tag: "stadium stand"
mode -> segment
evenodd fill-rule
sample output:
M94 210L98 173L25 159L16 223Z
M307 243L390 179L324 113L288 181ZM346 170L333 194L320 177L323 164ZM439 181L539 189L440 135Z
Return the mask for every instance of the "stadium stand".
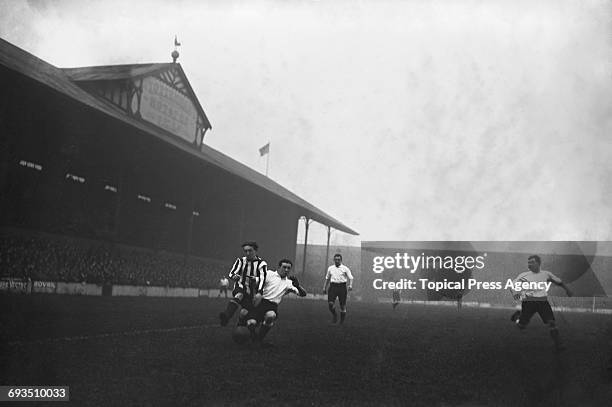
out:
M19 278L46 279L74 282L140 284L192 287L214 287L239 252L241 242L250 239L258 240L264 257L272 262L285 257L294 258L299 218L303 216L347 233L357 233L272 180L206 145L203 135L211 126L180 64L166 63L60 69L0 39L0 146L0 230L23 231L2 234L1 275Z
M49 281L77 282L103 284L149 285L175 287L216 288L218 276L226 273L230 265L223 262L191 256L187 259L184 255L168 252L151 250L79 238L57 235L4 230L0 238L0 277L5 277Z

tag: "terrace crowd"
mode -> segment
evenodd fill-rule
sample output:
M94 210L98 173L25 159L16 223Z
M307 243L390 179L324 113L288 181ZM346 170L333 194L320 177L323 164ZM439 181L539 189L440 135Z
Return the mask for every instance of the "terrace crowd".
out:
M207 288L217 287L220 276L226 274L231 265L219 261L173 253L121 246L105 242L83 240L59 236L19 235L1 235L0 240L0 277L8 277L47 281L56 281L107 284L118 284Z

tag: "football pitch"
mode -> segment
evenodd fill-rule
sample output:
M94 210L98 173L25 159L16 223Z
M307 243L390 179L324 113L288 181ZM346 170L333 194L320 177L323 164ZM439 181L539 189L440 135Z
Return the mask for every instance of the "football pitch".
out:
M161 405L192 406L229 405L440 406L612 406L612 380L605 364L611 356L612 322L610 316L584 313L555 312L566 351L556 355L546 328L536 315L526 332L522 333L509 321L509 310L441 307L402 304L395 310L388 304L349 303L347 322L342 326L331 324L325 301L287 299L280 305L278 322L266 338L274 347L261 349L250 344L239 346L231 340L232 328L218 326L217 314L225 307L226 299L167 299L39 295L25 296L1 295L0 300L0 385L70 385L70 405L86 406Z

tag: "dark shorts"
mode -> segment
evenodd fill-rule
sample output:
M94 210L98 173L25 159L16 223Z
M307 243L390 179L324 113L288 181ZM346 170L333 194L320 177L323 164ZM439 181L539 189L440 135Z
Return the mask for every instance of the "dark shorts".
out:
M266 299L262 299L261 303L256 307L250 310L247 316L247 320L252 319L256 320L259 323L263 322L265 315L268 311L274 311L278 319L278 304L273 302Z
M240 306L245 309L250 310L253 308L253 296L247 292L247 291L240 287L236 286L232 292L232 296L235 298L237 294L242 293L243 297L241 301L237 301Z
M547 323L555 320L551 306L547 300L533 300L529 301L523 301L522 303L521 314L519 320L519 325L526 326L534 314L538 313L544 323Z
M343 307L346 305L347 297L347 287L346 283L330 283L330 286L328 290L328 302L335 302L336 298L338 298L340 306Z

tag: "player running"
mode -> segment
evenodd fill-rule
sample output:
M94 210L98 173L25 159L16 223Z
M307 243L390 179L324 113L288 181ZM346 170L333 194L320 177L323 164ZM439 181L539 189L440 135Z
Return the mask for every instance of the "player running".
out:
M258 305L262 298L263 287L265 282L267 267L267 263L257 255L258 245L253 241L249 241L242 244L242 248L245 255L236 259L229 274L229 279L234 281L234 289L232 293L233 298L228 303L225 311L220 313L219 316L221 326L226 326L237 309L241 307L238 324L241 325L246 325L246 317L250 309Z
M332 323L337 323L337 314L334 306L337 297L340 305L340 323L342 324L345 320L347 309L346 310L347 290L352 291L353 277L349 268L342 263L342 258L341 254L334 254L334 265L330 266L327 271L324 284L323 293L328 295L328 306L329 310L332 315ZM348 289L347 286L347 280L348 282Z
M223 276L219 281L219 289L218 298L220 297L222 293L226 296L224 297L227 298L228 297L227 292L229 284L229 281L226 276Z
M393 290L392 295L392 306L394 311L401 301L400 292L399 290Z
M306 291L300 285L296 277L289 277L293 264L289 259L281 259L278 264L278 271L270 270L267 271L262 293L262 299L258 306L252 309L247 316L247 326L251 334L252 339L263 344L263 340L266 335L273 326L278 317L278 307L284 295L290 293L294 293L302 297L307 295ZM261 323L258 334L255 328Z
M548 325L550 334L557 351L564 350L560 342L559 334L552 309L548 301L546 289L533 290L513 291L514 300L521 300L521 310L514 313L511 319L516 322L518 327L522 330L525 329L531 318L535 313L539 314L543 322ZM541 258L537 255L528 256L528 271L522 273L515 279L515 283L522 282L531 282L542 283L551 282L564 288L568 296L572 296L570 289L564 284L562 280L550 272L541 269Z

